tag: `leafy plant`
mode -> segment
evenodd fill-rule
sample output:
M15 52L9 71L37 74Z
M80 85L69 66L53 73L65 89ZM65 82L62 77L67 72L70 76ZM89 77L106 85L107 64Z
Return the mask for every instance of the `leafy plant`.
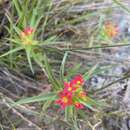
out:
M7 29L10 34L10 38L6 38L11 45L10 46L10 51L7 52L1 55L0 57L3 57L9 55L9 54L12 55L12 53L15 53L19 51L24 50L26 54L27 59L32 73L34 73L33 67L32 64L32 59L36 58L35 57L36 51L40 51L42 45L47 45L49 44L57 38L54 36L50 37L47 39L43 41L41 41L37 40L37 35L38 31L37 30L38 26L40 26L40 23L43 18L46 19L44 25L44 29L47 23L47 16L45 16L45 11L46 11L47 7L51 8L51 2L49 1L43 1L39 0L38 2L35 0L32 2L29 0L22 0L24 1L17 0L13 0L12 3L13 4L15 9L16 9L17 15L15 13L13 17L8 11L6 14L10 24L10 28L7 27ZM42 4L46 4L44 8L40 8L41 3ZM17 17L17 21L14 21L15 14ZM21 6L21 4L25 5L26 6ZM44 13L42 13L40 12L44 12Z
M48 62L46 55L44 55L44 63L43 65L48 76L48 78L52 85L52 92L50 92L47 94L41 94L37 96L30 97L22 99L18 101L11 105L14 107L17 105L19 105L29 103L45 101L43 107L44 111L51 105L56 105L56 104L61 106L61 110L65 110L65 120L72 120L76 123L74 120L77 116L76 111L78 111L78 109L80 109L84 111L85 108L87 108L93 111L98 112L98 108L100 105L100 104L89 96L89 92L86 93L83 89L82 87L85 81L82 75L78 75L76 76L72 79L69 80L71 81L64 81L65 78L63 76L63 82L59 79L55 78L51 68ZM61 74L63 74L64 70L67 53L66 52L61 65ZM92 71L94 71L95 66L88 74L88 76L87 76L87 72L86 74L84 74L88 77Z

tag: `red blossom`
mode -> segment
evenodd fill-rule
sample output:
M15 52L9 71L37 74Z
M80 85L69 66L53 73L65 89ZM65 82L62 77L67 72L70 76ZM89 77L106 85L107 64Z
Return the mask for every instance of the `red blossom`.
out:
M27 35L31 35L34 31L34 29L30 27L28 27L24 29L23 32Z
M84 109L84 105L80 103L77 102L74 104L77 109Z
M117 36L119 32L119 28L111 22L109 21L105 23L105 32L109 37L113 37Z
M81 87L83 86L84 82L83 76L82 75L78 75L76 76L69 82L64 82L64 89L58 94L59 98L59 99L54 102L62 107L60 108L63 109L67 107L68 106L74 105L75 107L79 109L83 109L84 108L84 104L83 106L80 102L73 100L76 98L84 99L86 96L86 92L83 91Z
M59 97L66 96L72 98L72 93L71 92L63 91L65 90L61 91L59 94Z
M31 35L34 31L34 29L30 27L26 27L21 33L22 38L23 37Z
M72 105L72 96L66 93L62 92L60 92L59 95L60 99L56 100L55 103L61 106L61 109L63 109L68 106Z
M69 83L71 82L64 82L64 90L63 91L67 93L71 93L71 95L74 90L74 87Z
M76 90L81 87L84 83L84 79L82 75L78 75L74 77L70 82L71 86L74 86L72 87Z
M82 75L78 75L74 77L70 82L72 85L83 85L84 83L84 79Z

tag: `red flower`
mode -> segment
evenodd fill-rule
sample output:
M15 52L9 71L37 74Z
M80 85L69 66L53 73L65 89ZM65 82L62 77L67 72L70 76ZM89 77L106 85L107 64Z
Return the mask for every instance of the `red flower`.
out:
M76 89L80 88L84 83L84 80L82 75L78 75L76 76L70 81L70 85L74 87Z
M72 84L77 85L75 84L82 85L84 84L84 80L82 75L78 75L74 77L70 82Z
M56 100L55 103L61 106L61 109L63 109L68 106L72 105L72 96L67 93L63 92L60 92L59 95L60 99Z
M113 37L117 36L117 35L119 31L118 27L111 22L109 22L109 21L105 23L105 32L109 37Z
M27 45L31 45L35 43L37 42L34 42L32 38L29 36L33 36L32 35L34 31L34 29L30 27L26 27L25 30L24 28L20 35L22 43L22 44Z
M77 102L74 104L77 109L84 109L84 105L80 103Z
M34 29L30 27L28 27L24 29L23 32L27 35L31 35L34 31Z
M73 86L70 86L72 85L68 82L64 82L64 91L63 89L64 92L72 94L72 93L74 90Z
M26 27L21 33L22 38L23 37L31 35L34 31L34 29L30 27Z

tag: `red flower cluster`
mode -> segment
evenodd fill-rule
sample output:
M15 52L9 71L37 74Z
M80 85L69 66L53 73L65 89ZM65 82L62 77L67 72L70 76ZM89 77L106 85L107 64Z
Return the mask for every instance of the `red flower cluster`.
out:
M86 91L85 93L82 89L83 83L84 85L84 80L82 75L78 75L76 76L69 82L64 82L64 89L60 92L58 96L59 96L59 99L54 102L62 107L60 108L63 109L67 107L68 106L72 106L73 104L76 108L80 109L83 109L84 107L85 106L75 99L79 99L79 98L83 100L84 100L86 96Z
M119 31L118 27L111 22L107 21L105 24L105 33L110 37L114 37L118 35Z

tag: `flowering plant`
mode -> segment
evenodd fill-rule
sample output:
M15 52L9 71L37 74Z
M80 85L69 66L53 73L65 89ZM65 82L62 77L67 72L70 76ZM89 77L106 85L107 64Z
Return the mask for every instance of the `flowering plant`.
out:
M48 75L49 80L52 84L53 88L51 92L45 94L41 94L37 96L30 97L28 98L22 99L14 103L13 106L22 104L35 102L44 101L45 103L43 108L44 108L45 111L51 104L53 105L55 104L60 106L60 109L58 110L65 110L65 119L69 120L70 118L74 118L76 115L75 111L76 112L80 112L79 110L85 110L85 108L87 108L92 111L98 111L97 108L98 108L100 104L96 101L90 97L89 92L87 92L83 90L83 86L85 82L85 77L89 78L87 77L91 74L89 73L82 75L80 74L75 76L69 81L64 81L65 80L66 80L68 76L65 78L64 76L63 80L64 86L62 88L62 82L55 77L53 72L50 70L52 70L50 65L48 62L46 55L44 55L45 65L46 71ZM84 112L86 111L82 111Z
M76 76L71 80L68 82L64 82L64 86L63 90L58 93L58 97L60 97L54 102L59 105L60 105L61 109L64 109L68 107L69 106L73 106L78 109L84 109L86 105L85 104L85 102L87 103L94 102L95 101L91 99L91 100L92 101L88 102L88 97L90 101L90 99L87 94L83 89L83 86L85 81L82 75L78 75ZM87 105L88 107L89 105L87 104Z
M118 27L111 22L106 22L104 26L104 30L107 36L111 38L116 37L117 36L119 31Z
M113 23L109 21L106 21L104 25L102 27L100 33L99 38L103 40L108 40L114 38L119 34L119 30L118 26Z

